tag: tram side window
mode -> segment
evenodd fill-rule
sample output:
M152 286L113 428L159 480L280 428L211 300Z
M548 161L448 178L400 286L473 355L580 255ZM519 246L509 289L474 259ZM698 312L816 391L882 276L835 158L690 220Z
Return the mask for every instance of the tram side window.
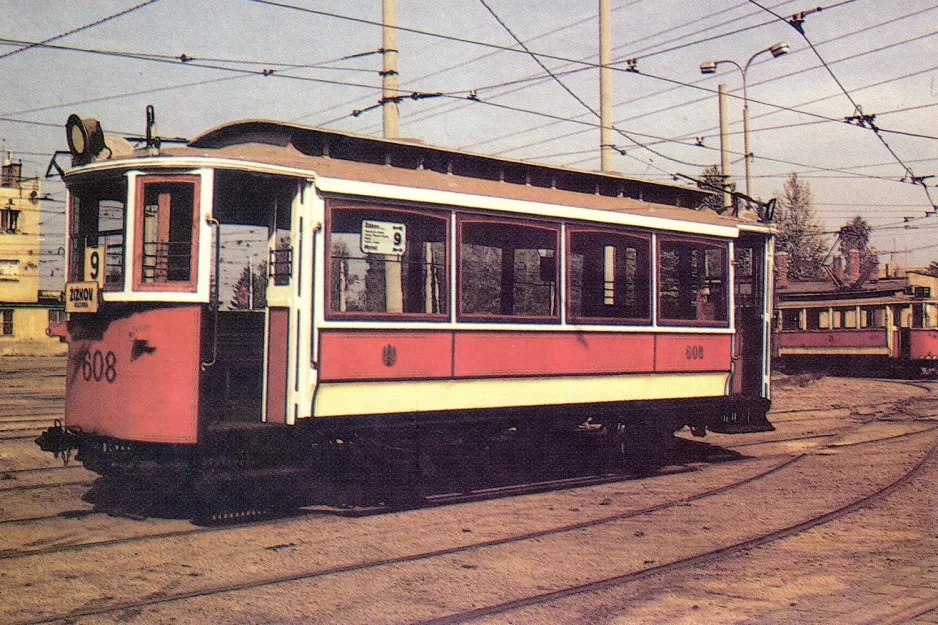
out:
M650 321L650 239L605 232L575 231L570 234L569 285L569 313L571 320L583 321L592 319L625 320L640 323Z
M783 331L798 331L802 329L801 324L801 320L800 309L782 309L782 327Z
M558 231L555 227L540 227L497 221L467 221L461 223L460 273L461 305L460 311L463 316L529 318L533 320L558 320L558 287L556 255Z
M829 329L829 311L826 309L807 309L807 325L809 330L824 330Z
M194 289L196 274L195 268L198 219L197 178L189 176L155 178L151 180L141 179L138 189L137 226L138 266L135 272L135 288L177 289L181 286Z
M885 327L885 308L881 307L862 307L860 311L860 328L880 328Z
M725 326L728 319L728 304L726 280L727 272L727 246L723 244L661 238L659 245L659 319L662 323L671 324L682 322L692 322L702 325Z
M934 304L924 304L924 327L935 328L933 327L938 327L938 307Z
M831 310L831 323L830 325L831 329L839 329L843 327L843 311L837 309Z
M845 308L840 311L841 317L841 327L847 329L854 329L858 327L856 309L854 308Z
M329 249L330 285L330 310L333 315L354 314L403 314L445 316L448 310L447 251L447 221L445 217L402 210L358 207L352 208L333 208L330 217Z
M100 252L98 258L103 259L104 285L105 290L119 290L123 288L125 265L125 214L127 190L126 179L100 179L91 184L77 186L70 189L69 252L70 264L68 270L68 280L75 282L85 280L85 248L96 247Z

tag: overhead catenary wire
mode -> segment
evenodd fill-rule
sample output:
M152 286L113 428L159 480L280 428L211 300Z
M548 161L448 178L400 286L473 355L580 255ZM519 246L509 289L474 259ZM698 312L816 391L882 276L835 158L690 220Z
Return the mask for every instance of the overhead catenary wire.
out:
M637 40L620 44L614 47L613 52L644 41L688 26L697 24L708 19L747 5L745 1L730 7L725 7L694 20L687 21L643 37ZM700 29L691 33L679 36L655 45L661 45L675 41L717 28L724 25L758 14L758 11L731 19L725 22ZM535 75L524 79L502 83L503 86L528 82L542 82L549 79L542 75ZM579 67L572 70L557 71L553 72L559 76L570 75L593 69L592 67ZM470 63L501 53L500 51L492 51L466 61ZM527 42L531 42L550 34L558 32L567 26L557 29L553 29L527 40ZM452 66L423 75L416 80L422 80L454 68ZM466 105L452 105L440 104L435 109L446 108L448 110L456 110ZM637 3L637 0L618 6L612 8L613 13ZM589 18L578 20L570 25L578 25L588 20L595 20L594 15ZM735 33L723 33L707 40L728 36ZM784 0L775 7L789 4L795 0ZM518 90L497 94L500 97ZM686 45L694 45L705 40L699 40ZM635 56L637 52L633 51L626 56ZM771 20L758 26L772 24ZM621 57L617 62L622 62L625 57ZM346 117L344 116L332 121L337 121ZM652 49L654 45L642 49ZM595 58L594 54L587 58ZM430 113L435 107L430 107ZM411 116L405 115L405 120ZM421 120L427 118L422 116ZM642 57L647 58L648 54ZM855 0L846 0L850 2Z
M310 78L309 80L319 81L324 82L332 82L330 81L325 81L321 79L314 79ZM697 166L697 164L691 164L685 161L681 163L683 164ZM344 84L358 86L363 86L361 85L357 85L354 83L341 83ZM662 154L658 154L663 158L672 158ZM264 75L269 75L266 70L261 73ZM367 87L374 89L377 87L371 86ZM769 106L773 106L768 103L763 103ZM175 58L176 57L172 57L174 60L170 62L175 62ZM666 141L668 139L661 139L662 141ZM187 59L188 62L192 62L188 58ZM224 69L232 69L230 68L221 68ZM137 58L143 58L142 56ZM470 41L469 39L465 41ZM167 58L163 60L168 60ZM296 78L301 78L300 76ZM420 31L423 32L425 31ZM357 55L352 55L355 56ZM151 57L146 57L149 58ZM624 71L626 70L621 70ZM435 95L437 94L432 94ZM20 120L15 120L18 121Z
M747 0L751 3L772 15L777 19L790 25L798 32L805 41L854 108L854 114L846 119L850 121L855 121L858 126L872 130L881 143L903 168L910 179L915 183L921 185L933 209L938 213L938 209L923 178L916 176L910 166L907 165L883 137L875 121L875 115L864 114L863 109L846 89L807 35L804 30L803 24L805 15L814 11L798 13L789 20L779 15L772 10L763 6L756 0Z
M0 59L7 58L25 51L40 45L45 45L57 40L67 37L71 35L97 26L128 14L159 1L160 0L145 0L145 1L122 11L113 14L84 25L59 34L39 42L26 44L21 48L6 53L0 54Z
M674 86L670 88L647 94L615 104L618 105L633 104L643 99L659 96L678 88L689 87L715 93L715 91L698 85L706 79L701 79L695 83L685 83L656 76L642 71L641 75L652 78L657 78L671 82ZM618 120L617 123L621 123L676 109L685 106L706 101L709 95L671 105L627 118ZM832 64L855 59L861 56L881 51L921 39L923 37L914 37L858 54L851 54L832 62ZM553 136L548 140L540 140L514 147L510 151L538 145L548 141L553 141L583 133L582 129L567 133ZM799 69L793 72L754 83L755 86L822 68L821 64L813 67ZM905 14L882 23L883 24L892 23L918 16L927 11L938 9L938 7L935 6ZM516 131L500 137L490 138L471 144L463 146L464 149L531 131L530 128ZM864 27L826 40L819 46L868 31L872 27ZM774 104L750 98L749 102L772 108L778 108ZM801 103L795 106L800 107L835 97L827 96L816 100ZM819 119L839 123L844 123L844 119L819 116ZM787 107L793 112L804 114L811 113L792 107ZM753 117L758 118L773 114L777 111L773 110ZM702 131L695 131L679 138L687 138L687 136L698 135ZM904 76L907 77L913 76L924 72L913 72ZM730 97L739 98L737 94L730 93ZM893 132L886 129L879 129L883 132ZM554 72L564 76L565 72ZM615 68L620 71L628 71L621 68ZM925 36L931 36L936 33L932 32ZM883 81L877 85L884 84L888 81ZM777 110L786 110L784 106ZM482 87L475 90L484 89L488 87ZM708 127L707 132L714 129ZM546 79L541 75L540 80Z

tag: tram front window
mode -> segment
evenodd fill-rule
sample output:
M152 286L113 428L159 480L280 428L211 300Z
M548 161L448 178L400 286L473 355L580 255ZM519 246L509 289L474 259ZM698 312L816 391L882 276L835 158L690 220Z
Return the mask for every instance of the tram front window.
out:
M138 189L137 226L138 266L135 273L135 289L195 288L195 251L198 209L197 179L190 176L156 177L141 180Z
M68 280L74 282L86 280L85 263L85 248L98 248L100 252L98 258L103 259L104 290L122 290L124 281L125 213L127 190L126 179L122 178L104 179L70 188L69 257Z

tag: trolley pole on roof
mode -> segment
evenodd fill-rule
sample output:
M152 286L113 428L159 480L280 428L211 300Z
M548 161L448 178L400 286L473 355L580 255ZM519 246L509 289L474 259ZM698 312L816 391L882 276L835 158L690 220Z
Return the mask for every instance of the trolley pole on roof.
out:
M725 211L732 210L732 196L729 190L729 179L730 171L728 125L727 102L727 84L719 84L718 89L719 120L720 142L720 153L721 161L720 172L722 179L721 184L723 191L722 195L723 199L722 204Z
M396 0L382 0L382 18L383 22L382 37L383 68L381 73L382 79L382 89L383 137L388 138L399 138L399 115L398 98L400 98L398 68L398 36L396 18Z
M610 65L611 61L611 0L599 0L599 29L600 85L600 127L601 171L613 171L612 111L611 100L611 82L612 78Z

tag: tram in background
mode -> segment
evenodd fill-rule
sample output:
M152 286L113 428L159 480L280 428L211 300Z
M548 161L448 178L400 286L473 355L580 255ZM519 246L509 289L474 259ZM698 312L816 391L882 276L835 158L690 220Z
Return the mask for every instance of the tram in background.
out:
M776 350L782 364L803 368L829 368L875 374L887 373L888 365L908 365L912 367L930 367L938 357L938 278L916 271L901 271L889 266L871 276L861 276L859 251L852 250L844 267L836 258L830 280L796 282L787 280L787 255L781 252L777 255L778 263L777 295L778 319Z
M252 473L302 465L330 446L394 434L413 440L427 433L582 431L653 445L687 425L696 433L769 431L773 229L768 224L697 210L708 191L470 154L403 140L385 140L273 121L247 120L223 125L174 148L151 139L141 149L103 135L97 122L72 116L66 128L74 164L62 173L68 190L68 321L49 330L69 343L65 420L36 440L47 451L76 454L88 469L107 475L183 479L207 470Z

